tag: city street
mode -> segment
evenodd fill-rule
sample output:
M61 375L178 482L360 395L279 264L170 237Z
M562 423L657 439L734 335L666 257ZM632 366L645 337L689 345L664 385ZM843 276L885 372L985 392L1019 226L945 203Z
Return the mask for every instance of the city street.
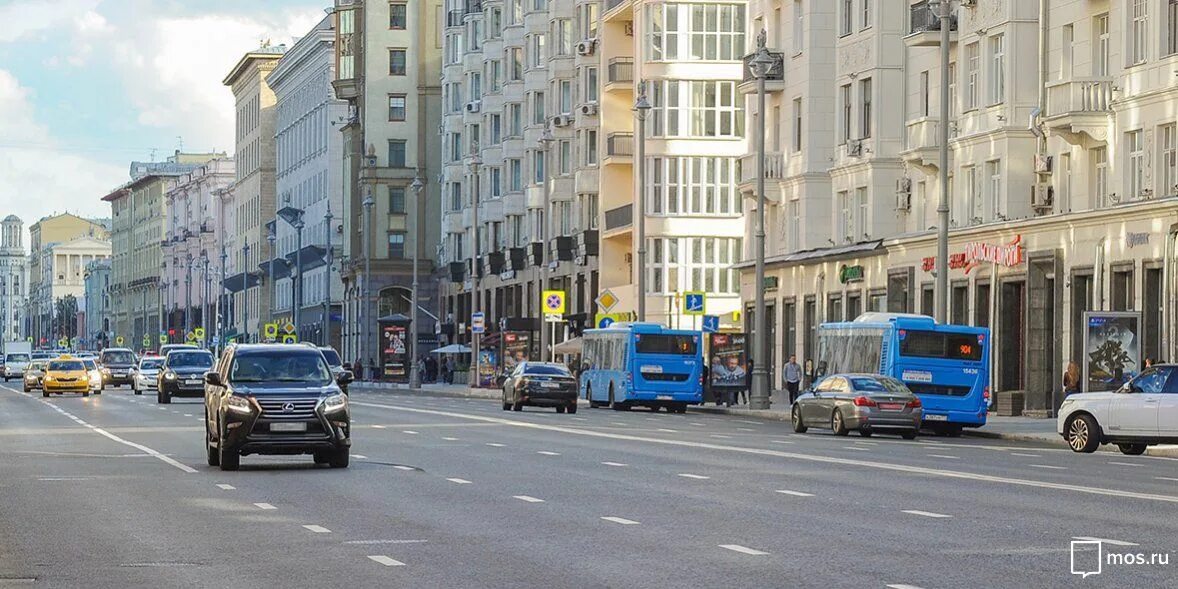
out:
M223 472L205 465L201 401L181 398L166 407L123 388L88 398L27 396L9 386L0 390L0 538L0 587L229 587L304 586L397 587L1106 587L1174 587L1177 580L1178 460L1104 453L1079 456L1059 447L970 439L833 436L824 430L794 435L786 423L727 416L582 409L573 416L532 408L504 413L497 401L356 391L350 398L355 424L352 465L347 471L314 466L310 457L243 457L241 472ZM1069 573L1070 541L1100 537L1105 551L1170 554L1170 565L1111 566L1084 580Z

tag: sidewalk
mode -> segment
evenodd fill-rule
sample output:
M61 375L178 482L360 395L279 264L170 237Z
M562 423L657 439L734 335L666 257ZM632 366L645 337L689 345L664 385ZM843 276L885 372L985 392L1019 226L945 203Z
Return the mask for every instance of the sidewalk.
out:
M987 424L981 428L963 430L963 436L970 437L1041 443L1066 447L1066 442L1055 431L1056 419L1040 419L1024 417L1007 417L990 414L987 419ZM711 404L689 407L690 411L703 413L742 416L790 423L789 405L783 391L774 391L771 398L773 407L768 410L752 410L741 406L727 407ZM436 383L423 385L421 390L431 395L491 399L501 399L501 393L494 389L475 389L468 386ZM353 389L365 391L409 391L408 385L382 382L356 382L351 385ZM1150 446L1146 454L1152 456L1178 457L1178 446L1173 445ZM1100 450L1117 452L1116 446L1105 445Z

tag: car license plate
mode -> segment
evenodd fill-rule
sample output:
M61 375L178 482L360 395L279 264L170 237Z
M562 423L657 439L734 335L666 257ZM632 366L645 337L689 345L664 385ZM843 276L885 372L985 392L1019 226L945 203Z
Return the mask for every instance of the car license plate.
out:
M672 400L674 396L668 395L659 395L655 398L658 400Z
M542 381L541 386L541 387L546 388L560 388L560 383L543 382Z
M199 385L201 384L201 380L197 379L191 379L186 381L186 384L191 385Z
M270 432L305 432L307 429L307 424L303 422L299 422L295 423L272 423L270 426Z
M929 421L949 421L946 415L927 414L923 416L924 420Z
M880 403L878 407L882 410L893 411L902 410L904 407L904 405L899 403Z

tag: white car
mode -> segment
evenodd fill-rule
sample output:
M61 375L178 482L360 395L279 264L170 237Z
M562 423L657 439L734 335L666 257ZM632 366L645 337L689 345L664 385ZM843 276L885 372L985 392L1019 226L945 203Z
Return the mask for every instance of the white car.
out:
M1101 444L1116 443L1123 454L1140 456L1150 444L1178 443L1178 365L1158 365L1147 369L1115 391L1074 394L1066 397L1060 408L1057 423L1057 431L1075 452L1094 453Z
M140 395L145 391L151 391L157 389L158 378L160 370L164 362L164 358L159 356L150 356L140 359L138 366L134 373L134 378L132 384L132 389L136 395Z
M24 373L30 362L30 355L23 353L11 353L5 355L3 369L3 377L5 382L18 378L23 378Z

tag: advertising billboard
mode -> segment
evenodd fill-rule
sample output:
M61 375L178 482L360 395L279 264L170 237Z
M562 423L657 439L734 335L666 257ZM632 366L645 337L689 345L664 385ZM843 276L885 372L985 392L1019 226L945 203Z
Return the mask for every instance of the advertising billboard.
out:
M737 390L747 389L747 361L748 357L747 340L747 335L742 333L711 333L709 337L709 379L712 389Z
M1141 371L1141 314L1136 312L1114 312L1093 311L1084 313L1084 323L1083 392L1114 391Z

